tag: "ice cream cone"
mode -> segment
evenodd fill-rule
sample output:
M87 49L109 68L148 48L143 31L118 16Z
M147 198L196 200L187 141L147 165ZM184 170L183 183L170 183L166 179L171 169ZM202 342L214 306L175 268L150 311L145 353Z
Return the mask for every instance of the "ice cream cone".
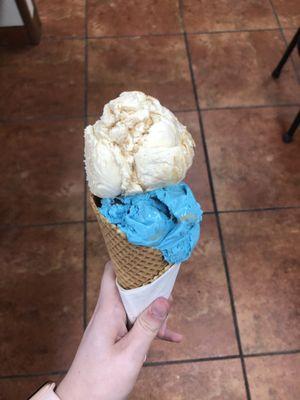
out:
M119 230L116 226L112 224L99 212L98 208L100 205L100 199L90 194L90 202L93 210L96 216L110 257L113 262L118 284L125 289L134 289L151 283L167 271L172 266L164 260L162 253L158 250L148 247L142 246L138 246L128 242L124 233Z

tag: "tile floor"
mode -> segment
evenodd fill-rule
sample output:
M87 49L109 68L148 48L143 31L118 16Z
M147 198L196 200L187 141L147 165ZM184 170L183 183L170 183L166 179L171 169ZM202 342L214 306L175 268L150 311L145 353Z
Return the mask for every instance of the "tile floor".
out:
M283 145L280 135L289 125L300 103L299 87L300 63L296 56L288 63L278 83L271 80L270 74L286 44L300 23L300 3L295 0L183 0L103 1L91 0L37 1L45 32L40 46L20 49L0 48L0 136L4 152L1 158L1 199L0 364L0 399L23 400L47 379L59 381L68 367L95 304L103 266L108 256L97 227L86 201L82 162L82 127L100 114L103 104L123 90L139 89L156 96L188 126L198 146L194 163L187 179L205 210L201 241L191 258L182 269L175 288L175 303L169 323L185 334L183 344L176 345L155 341L131 399L224 400L297 400L300 392L299 249L300 217L300 132L293 144Z

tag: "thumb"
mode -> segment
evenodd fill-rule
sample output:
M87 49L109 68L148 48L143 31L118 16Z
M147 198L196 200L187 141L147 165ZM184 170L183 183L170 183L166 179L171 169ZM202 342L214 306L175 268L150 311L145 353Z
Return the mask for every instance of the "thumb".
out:
M166 299L162 297L159 297L146 309L140 315L135 322L132 328L127 336L128 344L128 349L134 358L138 358L142 362L143 362L153 340L156 336L167 317L171 306L170 302Z

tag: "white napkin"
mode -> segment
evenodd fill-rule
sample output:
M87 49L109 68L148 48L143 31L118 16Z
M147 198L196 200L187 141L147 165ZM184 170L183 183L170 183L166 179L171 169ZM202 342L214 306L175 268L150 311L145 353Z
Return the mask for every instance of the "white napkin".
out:
M147 285L132 289L124 289L116 282L121 298L129 320L132 324L136 320L137 316L155 300L159 297L169 298L173 289L175 282L180 266L180 264L175 264L166 271L163 275L158 278L153 282Z

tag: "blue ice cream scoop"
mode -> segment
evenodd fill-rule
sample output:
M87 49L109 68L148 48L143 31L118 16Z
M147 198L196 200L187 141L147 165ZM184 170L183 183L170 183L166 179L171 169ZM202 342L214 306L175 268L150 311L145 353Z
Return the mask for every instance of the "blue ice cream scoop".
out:
M171 264L180 263L189 258L200 236L200 225L203 213L200 206L195 199L191 190L187 184L183 182L178 184L169 186L144 193L128 196L102 199L99 210L102 215L107 218L110 223L117 225L120 230L125 233L128 241L136 245L140 245L157 249L161 251L166 261Z

